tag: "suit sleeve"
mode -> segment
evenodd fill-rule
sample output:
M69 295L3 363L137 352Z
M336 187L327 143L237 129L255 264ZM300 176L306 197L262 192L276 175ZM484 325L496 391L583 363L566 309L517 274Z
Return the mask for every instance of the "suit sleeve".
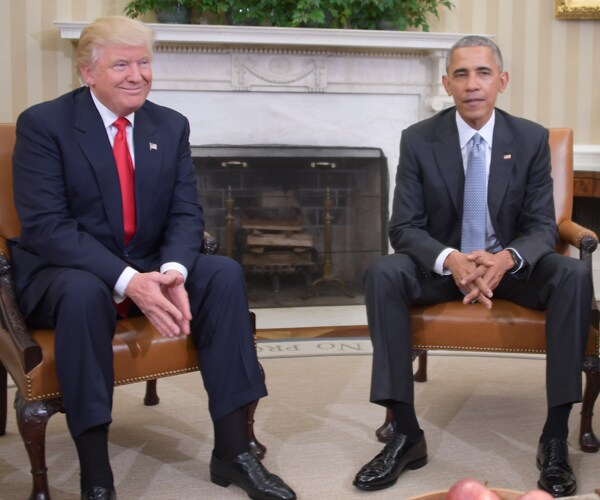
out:
M172 193L166 225L164 230L160 252L160 263L177 262L189 270L193 264L200 250L204 229L204 222L203 213L198 201L198 194L196 184L196 177L191 156L189 140L189 122L184 118L184 125L178 138L176 154L173 165L168 167L176 170L174 187Z
M127 264L87 232L82 231L70 210L63 169L63 155L67 154L65 145L52 130L52 119L41 107L24 112L17 121L17 135L13 159L13 177L15 202L21 225L20 246L48 264L63 267L72 267L88 271L96 275L112 289L117 279Z
M414 141L419 139L408 129L402 133L400 145L400 159L396 175L392 212L388 232L392 247L396 253L404 253L410 256L422 267L429 270L433 269L436 257L448 246L431 236L428 227L429 218L438 215L430 213L432 208L426 203L424 170L421 164L423 160L416 153L416 148Z
M538 141L532 140L533 151L529 161L523 201L517 208L512 215L517 222L512 241L503 246L515 248L532 269L541 257L555 251L558 237L553 196L553 182L551 174L551 163L547 129L539 128L543 131L538 136ZM510 216L510 209L506 208L505 214ZM509 199L505 205L509 206Z

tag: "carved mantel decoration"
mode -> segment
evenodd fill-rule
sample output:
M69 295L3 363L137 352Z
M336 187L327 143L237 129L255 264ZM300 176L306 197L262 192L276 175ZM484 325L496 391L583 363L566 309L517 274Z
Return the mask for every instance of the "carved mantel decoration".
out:
M463 35L441 33L295 28L281 28L246 26L192 25L151 24L157 36L156 56L169 55L174 58L186 55L188 60L207 60L210 55L222 54L228 57L230 66L229 81L213 81L207 86L205 74L195 74L194 65L186 65L186 74L175 83L171 63L162 73L160 62L155 66L154 89L200 90L208 86L212 90L310 92L324 92L328 90L328 68L336 58L355 59L383 58L422 61L428 66L427 81L419 81L418 85L427 87L416 91L421 95L424 115L438 111L451 103L440 82L444 71L446 51ZM68 22L57 22L61 37L76 42L86 23ZM398 84L416 87L410 71L398 75ZM345 82L357 83L364 88L364 82ZM339 91L335 85L330 91Z
M288 92L297 87L304 88L310 92L323 92L327 85L326 74L326 62L322 56L298 55L292 59L288 56L275 54L270 57L256 57L252 55L239 53L232 56L232 85L235 90L249 90L261 88L267 86L285 86Z

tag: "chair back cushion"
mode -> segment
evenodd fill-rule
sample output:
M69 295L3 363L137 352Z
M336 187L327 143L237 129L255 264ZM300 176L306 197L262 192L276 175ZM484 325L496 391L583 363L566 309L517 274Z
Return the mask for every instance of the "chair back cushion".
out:
M573 133L571 129L567 128L551 128L549 131L549 141L551 153L551 157L553 184L553 191L557 225L566 220L570 220L572 216L573 200ZM557 252L568 255L569 249L568 245L560 241L557 247Z
M17 236L20 232L20 225L14 205L13 192L12 158L15 141L15 124L11 123L0 123L0 236L2 236L0 249L6 253L5 243L5 239Z

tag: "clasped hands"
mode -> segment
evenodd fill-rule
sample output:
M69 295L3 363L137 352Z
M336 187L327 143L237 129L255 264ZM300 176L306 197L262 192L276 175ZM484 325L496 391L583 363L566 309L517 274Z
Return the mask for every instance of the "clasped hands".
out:
M475 301L479 302L491 310L492 305L493 290L497 287L505 273L514 267L514 262L511 254L506 249L494 254L481 250L477 250L467 254L455 250L448 255L444 263L444 267L450 270L457 286L464 294L463 303L469 304Z
M173 337L190 334L190 322L192 318L188 295L184 285L184 279L181 273L174 270L170 270L164 273L156 272L138 273L133 276L125 291L126 296L130 298L150 321L160 334L167 337Z

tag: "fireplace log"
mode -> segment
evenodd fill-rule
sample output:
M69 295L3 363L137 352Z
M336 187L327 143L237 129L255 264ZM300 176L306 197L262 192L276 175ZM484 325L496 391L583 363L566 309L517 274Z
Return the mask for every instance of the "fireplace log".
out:
M296 233L292 234L278 233L264 233L260 234L248 234L246 238L246 244L249 249L256 247L281 247L306 248L314 247L314 240L311 234L303 233Z

